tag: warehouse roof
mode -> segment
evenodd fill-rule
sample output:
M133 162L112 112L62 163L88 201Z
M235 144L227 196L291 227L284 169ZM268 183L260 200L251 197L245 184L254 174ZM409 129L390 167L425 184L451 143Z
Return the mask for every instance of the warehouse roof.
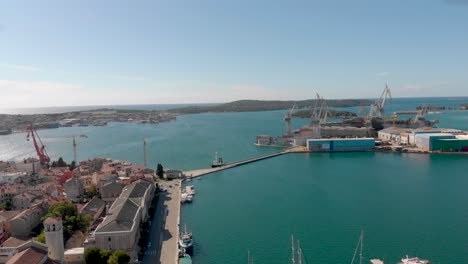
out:
M375 139L373 138L326 138L322 139L308 139L308 141L339 141L337 140L345 141L351 141L356 140L360 141L365 140L370 140L375 141Z
M401 133L410 132L412 131L412 129L397 127L390 127L383 129L378 132L379 133L385 133L397 135L400 135Z

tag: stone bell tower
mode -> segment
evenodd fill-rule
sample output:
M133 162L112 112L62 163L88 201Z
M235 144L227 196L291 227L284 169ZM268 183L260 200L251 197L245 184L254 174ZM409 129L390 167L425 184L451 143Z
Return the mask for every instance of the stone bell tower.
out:
M44 228L46 240L46 244L48 248L48 257L51 259L56 261L60 263L64 263L64 251L63 230L62 219L59 217L48 217L44 222Z

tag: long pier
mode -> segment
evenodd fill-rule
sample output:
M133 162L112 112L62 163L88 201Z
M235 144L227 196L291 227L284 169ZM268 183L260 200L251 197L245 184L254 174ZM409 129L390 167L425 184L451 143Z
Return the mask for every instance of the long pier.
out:
M188 171L184 171L183 173L187 179L195 178L216 172L236 167L244 165L250 163L270 158L290 153L301 152L306 152L303 148L299 147L299 148L295 147L297 148L289 148L283 151L267 154L260 156L250 158L226 164L226 165L220 167L212 168L201 169Z

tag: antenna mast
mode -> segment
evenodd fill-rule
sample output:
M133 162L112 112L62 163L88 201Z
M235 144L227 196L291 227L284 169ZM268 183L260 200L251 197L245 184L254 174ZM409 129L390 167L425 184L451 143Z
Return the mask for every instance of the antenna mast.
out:
M144 150L144 167L147 167L147 140L145 139L143 140Z

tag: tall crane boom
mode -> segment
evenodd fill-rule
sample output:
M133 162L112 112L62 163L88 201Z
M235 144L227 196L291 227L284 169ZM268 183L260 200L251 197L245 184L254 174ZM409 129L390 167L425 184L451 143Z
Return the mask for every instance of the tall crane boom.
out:
M78 163L77 154L77 147L76 138L88 138L88 136L84 134L79 134L81 135L70 135L60 136L46 137L46 139L51 139L66 138L70 138L72 139L73 155L73 162L74 160L77 164Z
M28 142L31 137L32 137L35 149L40 161L40 164L43 165L49 163L50 159L41 140L39 136L31 124L27 129L27 138Z
M385 88L382 93L379 99L370 106L370 110L368 115L369 119L374 118L372 117L384 118L385 112L385 106L386 100L388 97L391 101L392 99L391 93L390 89L387 84L386 84Z
M296 108L296 104L294 103L293 107L287 112L283 119L286 123L286 131L285 135L287 136L291 136L292 134L292 126L291 121L293 114L293 113Z

